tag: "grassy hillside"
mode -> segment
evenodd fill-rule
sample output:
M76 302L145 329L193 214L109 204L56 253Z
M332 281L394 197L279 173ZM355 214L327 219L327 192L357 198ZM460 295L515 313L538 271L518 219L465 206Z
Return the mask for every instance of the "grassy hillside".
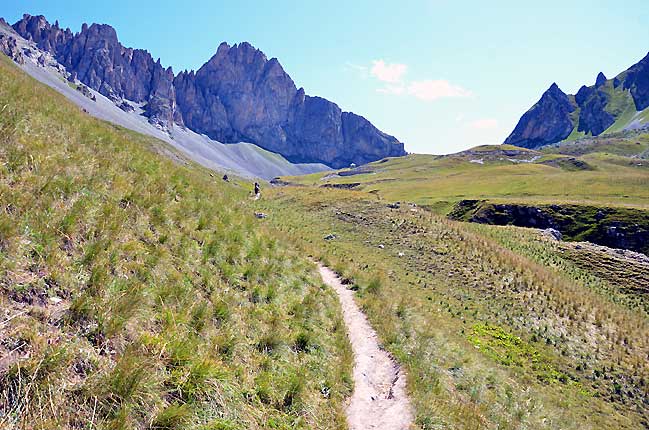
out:
M649 148L649 133L627 138L611 139L604 143L589 143L567 144L540 152L505 146L487 146L448 156L414 155L375 162L356 170L358 174L341 171L342 176L324 173L292 178L284 178L287 182L316 186L327 184L355 184L354 189L368 192L387 201L409 201L428 207L439 213L448 213L455 203L464 199L483 199L501 202L554 203L586 203L594 205L610 205L649 208L649 163L645 160L627 157L641 153ZM515 149L521 154L512 156L502 151Z
M240 429L345 428L342 401L350 391L351 355L335 296L323 287L311 263L285 245L276 234L254 218L246 203L247 191L235 184L227 184L185 161L151 139L90 118L59 95L31 80L0 54L0 427L28 429L89 428L132 429Z
M398 209L390 208L370 192L304 187L279 187L257 205L269 214L269 219L307 252L323 259L348 279L384 344L407 369L409 387L416 410L416 428L501 429L638 429L649 424L649 369L647 365L649 321L643 283L649 264L575 244L550 241L535 230L453 222L421 208L404 204ZM414 163L422 157L410 157L382 164ZM406 182L402 191L409 196L411 183ZM394 188L394 198L404 201Z

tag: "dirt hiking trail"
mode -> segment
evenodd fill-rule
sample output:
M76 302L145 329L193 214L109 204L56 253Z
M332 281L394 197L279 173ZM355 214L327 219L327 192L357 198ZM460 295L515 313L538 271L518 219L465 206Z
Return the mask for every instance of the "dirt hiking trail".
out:
M366 317L356 304L353 297L354 293L343 285L340 279L331 269L319 264L319 270L324 282L335 290L341 303L343 314L354 356L354 368L353 372L354 390L346 410L347 419L350 430L380 429L385 430L405 430L409 429L413 419L412 409L406 393L406 378L396 361L385 351L379 347L377 336Z

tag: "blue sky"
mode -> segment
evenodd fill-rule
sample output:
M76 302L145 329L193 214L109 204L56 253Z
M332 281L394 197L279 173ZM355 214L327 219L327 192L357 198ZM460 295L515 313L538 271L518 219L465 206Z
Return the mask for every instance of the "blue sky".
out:
M214 1L114 0L109 2L2 0L0 14L13 24L23 13L42 14L77 32L84 21L108 23L115 27L122 43L127 46L147 49L177 72L182 69L196 69L209 59L221 41L232 43L248 41L265 52L268 57L277 57L299 87L303 86L308 94L325 97L369 119L378 127L405 142L407 151L423 153L448 153L485 143L501 143L521 116L555 80L564 91L573 93L583 84L592 84L599 70L612 77L644 57L649 50L649 2L645 0L612 1L582 0L506 1L411 0L391 1L364 0L348 1Z

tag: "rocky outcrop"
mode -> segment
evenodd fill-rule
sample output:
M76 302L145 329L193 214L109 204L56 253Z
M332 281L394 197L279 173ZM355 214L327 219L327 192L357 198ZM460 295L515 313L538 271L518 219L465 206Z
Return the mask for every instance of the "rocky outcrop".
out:
M628 249L649 255L649 211L625 208L602 208L584 205L539 205L513 204L498 204L482 200L462 200L456 204L448 218L457 220L496 225L511 225L544 229L554 229L560 232L565 240L586 241L614 248Z
M554 82L536 104L522 116L512 134L505 140L504 144L511 144L527 148L534 148L565 139L571 132L574 127L571 114L575 109L575 105L564 92L560 90Z
M624 73L623 86L625 89L629 89L633 98L638 111L644 110L645 108L649 107L649 53L642 60L630 68Z
M39 48L52 54L69 72L74 73L81 82L118 103L125 99L145 104L145 113L152 123L173 125L175 104L173 85L173 73L171 68L164 69L159 60L155 63L148 51L126 48L119 43L116 32L111 26L103 24L83 25L80 33L74 34L68 29L62 30L57 23L51 26L43 16L24 15L22 19L13 25L13 29L25 39L33 41Z
M212 58L196 72L182 72L174 80L178 109L188 127L222 142L251 141L266 149L280 153L292 162L321 162L333 167L344 167L351 163L362 164L389 156L399 156L405 154L402 144L393 137L381 132L365 119L352 113L342 112L337 105L323 98L307 96L302 88L298 89L275 57L268 60L264 54L247 43L230 46L223 42Z
M14 61L19 64L24 64L24 58L18 47L17 43L15 38L4 34L0 34L0 51L6 55Z
M56 58L58 53L66 47L74 37L70 29L63 30L59 28L58 21L52 26L43 16L32 16L25 14L22 19L12 26L17 33L24 38L35 43L39 49L52 53Z
M603 91L598 88L602 85L601 83L591 87L582 86L575 96L575 102L580 106L579 118L577 126L578 131L597 136L603 132L615 122L614 116L605 110L608 103L608 95ZM598 83L603 75L601 72L598 76Z
M264 54L247 43L232 46L222 43L213 57L196 72L182 72L176 78L174 84L176 89L178 107L188 127L222 142L232 142L247 141L257 143L264 148L273 150L271 142L279 141L280 144L286 140L282 127L287 121L291 104L297 91L293 82L276 59L267 60Z
M405 155L403 144L393 137L381 132L363 117L342 111L336 104L322 98L307 96L303 89L298 89L276 58L267 59L263 52L246 42L231 46L222 42L212 58L197 71L174 73L171 68L165 68L146 51L122 47L114 29L106 24L83 25L80 33L74 34L68 29L60 29L57 22L51 26L43 16L25 16L12 27L16 32L49 53L80 81L121 105L126 100L144 104L144 113L151 122L163 128L180 125L224 143L249 142L282 155L292 162L320 162L333 167L344 167L352 163L361 164L387 157Z
M358 157L352 157L352 152L355 148L350 145L347 149L348 159L352 159L356 165L363 164L388 157L400 156L405 155L403 148L403 144L398 144L395 138L387 134L382 132L375 127L365 118L350 112L343 112L342 116L342 120L344 141L346 146L353 142L361 151Z
M547 91L538 103L522 116L517 126L504 143L533 148L561 141L570 135L573 130L593 136L597 136L608 130L626 110L627 106L620 103L627 103L631 108L631 96L637 112L649 107L649 53L645 58L624 72L609 81L602 72L597 75L594 86L582 86L573 99L569 96L554 90L556 97L551 97L547 94L553 89ZM578 114L566 114L578 110ZM571 107L567 107L566 98Z

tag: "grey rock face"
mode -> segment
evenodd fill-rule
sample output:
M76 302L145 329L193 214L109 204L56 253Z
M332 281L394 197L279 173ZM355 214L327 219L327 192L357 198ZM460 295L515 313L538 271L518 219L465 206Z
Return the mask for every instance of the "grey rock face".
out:
M178 108L188 127L222 142L249 141L271 151L280 153L293 162L321 162L333 167L343 167L353 162L359 164L390 156L406 155L402 144L396 139L381 132L363 118L350 113L343 113L337 105L323 98L307 96L302 88L298 90L290 77L275 58L268 60L264 54L247 43L232 46L222 43L212 58L196 72L182 72L174 80Z
M60 29L57 22L52 27L44 16L33 16L25 14L22 19L12 26L15 31L24 38L35 42L38 48L51 53L57 58L58 51L68 45L73 38L72 32L68 29L64 30Z
M19 64L24 64L24 58L17 45L16 39L13 37L0 34L0 51L6 55L14 61Z
M558 106L566 103L549 103L549 97L544 106L538 106L543 99L523 115L515 129L504 142L532 148L561 141L569 135L568 128L570 119L571 131L575 126L578 131L595 136L602 134L615 122L621 111L615 107L609 107L611 99L611 94L618 95L622 91L628 90L632 96L637 112L649 108L649 53L645 58L609 81L603 73L598 74L594 86L582 86L574 97L573 108L579 108L579 115L566 116L566 110Z
M213 57L196 72L182 72L175 76L170 68L163 68L159 59L156 63L147 51L122 47L112 26L101 24L83 25L80 34L60 29L57 22L52 27L43 16L26 15L12 27L23 37L33 41L42 49L50 53L83 83L120 104L125 99L145 103L144 112L150 122L164 128L179 124L224 143L249 142L281 154L293 162L321 162L333 167L343 167L351 163L362 164L389 156L405 155L403 143L377 129L363 117L342 111L336 104L322 98L306 96L303 89L297 89L293 81L275 58L268 60L264 53L245 42L237 45L221 44Z
M589 95L580 105L580 112L578 126L578 130L596 136L603 132L615 122L613 115L606 111L605 108L608 102L608 96L604 92L593 89Z
M629 89L633 98L638 111L643 110L649 106L649 53L642 60L627 70L624 79L623 85L624 89Z
M536 104L522 116L512 134L505 140L505 144L511 144L527 148L535 148L564 139L569 135L574 127L571 114L576 108L569 98L554 82Z
M403 144L397 145L394 137L380 131L365 118L350 112L344 112L342 116L343 124L343 134L345 138L345 142L356 142L357 147L361 148L361 152L359 156L352 160L356 165L361 164L387 157L400 156L405 155L403 148ZM342 163L346 165L350 163Z
M83 25L80 33L74 35L69 29L61 30L57 23L51 26L43 16L24 15L22 19L13 25L13 29L23 37L36 43L39 48L50 53L82 82L91 88L116 101L124 98L138 102L146 102L145 113L152 122L173 124L175 102L172 84L173 80L173 72L169 69L165 70L161 65L159 59L156 63L147 51L125 48L119 43L116 32L111 26L103 24Z
M278 140L285 143L285 136L280 126L287 122L289 108L297 90L292 80L284 71L276 59L267 60L264 54L247 43L231 46L224 43L219 46L215 55L195 73L181 72L174 81L178 106L187 126L192 129L224 142L252 141L269 150L274 146L271 141Z

